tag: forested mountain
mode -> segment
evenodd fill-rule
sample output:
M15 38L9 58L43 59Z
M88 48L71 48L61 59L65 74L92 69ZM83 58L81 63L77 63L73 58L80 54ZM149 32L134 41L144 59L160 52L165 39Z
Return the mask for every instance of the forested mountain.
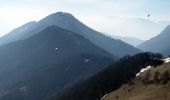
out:
M21 27L13 31L1 38L0 43L0 45L3 45L13 41L22 40L29 37L34 35L39 32L52 25L55 25L64 29L71 31L80 35L91 41L91 42L115 56L121 57L128 54L131 55L135 54L140 52L140 50L130 45L119 40L114 39L92 29L87 26L81 22L72 15L68 13L60 12L49 15L38 22L32 22L25 25L30 27L22 27ZM13 37L15 36L16 38Z
M16 41L0 47L0 88L0 100L41 100L58 91L69 85L70 85L79 80L86 78L95 73L103 69L114 61L115 57L95 45L88 40L81 36L70 31L60 28L56 26L51 26L40 32L35 35L24 40Z

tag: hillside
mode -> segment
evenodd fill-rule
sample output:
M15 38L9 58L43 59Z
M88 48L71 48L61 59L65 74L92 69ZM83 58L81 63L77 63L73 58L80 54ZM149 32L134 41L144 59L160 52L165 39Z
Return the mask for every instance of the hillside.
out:
M167 62L162 65L155 67L152 66L151 68L141 73L134 79L130 82L129 83L122 86L122 87L115 91L111 93L107 94L103 97L102 96L101 100L170 100L170 62L166 61Z
M132 55L141 52L140 50L130 45L119 40L114 39L92 29L81 22L77 19L71 14L63 12L57 12L46 17L37 22L31 22L18 28L6 35L0 39L0 46L5 45L5 44L20 40L23 40L32 36L45 29L50 26L54 25L59 27L70 31L76 34L78 34L89 40L96 45L101 48L113 55L119 57L121 57L127 55Z
M110 54L92 43L88 40L79 35L67 30L55 26L51 26L29 38L25 40L14 42L0 47L0 88L0 100L41 100L71 84L81 79L83 79L103 69L114 61L115 57Z

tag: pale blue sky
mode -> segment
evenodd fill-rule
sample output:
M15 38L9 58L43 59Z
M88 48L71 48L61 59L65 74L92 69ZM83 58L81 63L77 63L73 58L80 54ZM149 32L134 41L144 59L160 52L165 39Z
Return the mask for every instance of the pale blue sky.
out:
M0 0L0 36L1 36L7 33L13 29L27 22L32 21L37 21L46 16L52 13L60 11L71 13L82 22L98 31L107 33L111 35L129 36L134 37L140 38L145 40L150 38L160 33L164 28L166 26L170 23L170 0ZM151 16L149 21L147 20L147 16L148 12Z

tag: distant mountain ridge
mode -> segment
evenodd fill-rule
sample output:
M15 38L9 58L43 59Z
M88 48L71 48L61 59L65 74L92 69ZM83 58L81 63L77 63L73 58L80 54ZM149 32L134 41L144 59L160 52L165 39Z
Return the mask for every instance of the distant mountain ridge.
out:
M94 30L85 25L78 20L72 15L68 13L60 12L49 15L38 22L35 23L34 21L33 25L31 25L32 27L27 30L23 31L21 35L21 33L20 31L18 32L12 32L1 38L0 43L0 45L3 45L8 43L12 41L15 41L25 39L30 37L41 31L47 27L53 25L55 25L62 28L73 32L79 34L89 40L96 45L110 53L116 56L121 57L125 55L132 55L142 51L130 45L118 40L116 40L110 37L106 36L101 33ZM15 36L19 37L14 39L12 37L11 39L11 35L14 36ZM6 41L1 42L1 40L8 40ZM23 27L19 27L22 28L18 30L22 30ZM17 34L18 35L13 35L11 34ZM10 39L5 39L5 38L9 38Z
M170 55L170 50L169 52L165 50L167 50L170 49L170 25L168 25L160 34L155 37L154 37L149 40L144 42L137 47L145 51L157 52L165 54L165 52L168 52L166 54L168 54L169 53Z
M25 34L23 33L26 33L30 31L36 27L37 26L37 22L33 21L31 22L29 22L13 30L7 34L0 38L0 46L13 42L23 39L23 37Z
M129 44L134 46L135 47L144 42L145 41L137 38L129 37L128 37L114 36L116 35L113 36L112 34L112 37L116 39L119 39Z

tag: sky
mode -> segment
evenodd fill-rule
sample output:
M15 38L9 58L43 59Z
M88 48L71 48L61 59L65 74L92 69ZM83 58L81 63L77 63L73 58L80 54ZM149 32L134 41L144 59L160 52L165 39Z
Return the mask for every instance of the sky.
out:
M38 21L48 15L59 11L71 13L72 14L83 23L96 30L102 32L106 34L113 35L122 36L135 37L140 39L145 40L149 39L159 34L166 26L170 24L170 1L168 0L0 0L0 36L2 36L6 34L12 30L30 21ZM150 14L150 20L148 20L148 14Z

